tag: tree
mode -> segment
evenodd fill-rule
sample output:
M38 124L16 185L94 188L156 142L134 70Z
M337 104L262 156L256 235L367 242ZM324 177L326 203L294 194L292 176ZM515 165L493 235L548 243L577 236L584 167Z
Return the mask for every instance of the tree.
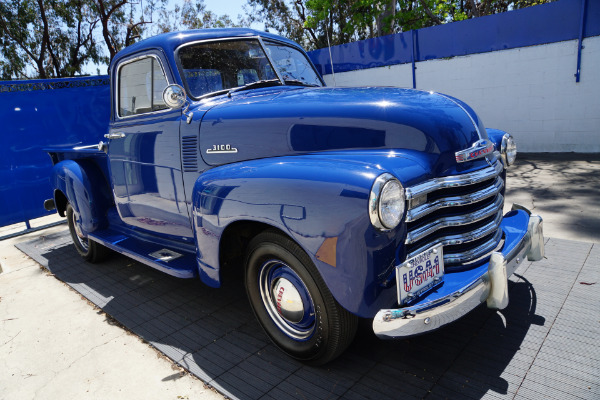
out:
M61 76L74 76L80 73L83 67L86 62L98 62L100 59L100 49L94 37L94 31L98 21L92 13L89 1L83 0L70 0L66 2L64 7L60 7L57 11L57 15L62 19L64 25L59 36L62 40L57 40L56 45L57 54L56 59L57 64L60 64L60 60L63 60L61 68Z
M8 0L0 3L0 30L2 34L0 40L0 78L5 79L26 79L32 77L44 78L73 76L80 72L87 61L97 61L99 56L97 45L93 38L95 23L89 16L88 0Z
M456 21L483 16L549 2L555 0L247 0L252 10L251 21L263 22L267 29L272 29L302 44L308 49L322 48L328 45L327 38L332 45L339 44Z
M147 0L145 9L140 3L130 0L0 0L0 80L18 79L68 77L79 75L87 62L109 65L117 52L142 38L164 32L182 29L244 26L250 23L239 15L236 23L227 15L219 16L207 10L203 0L184 0L183 4L175 6L174 10L166 10L168 0ZM158 14L158 23L153 22L154 14Z
M132 44L141 37L144 24L152 23L149 21L145 21L143 11L139 17L139 20L135 21L135 15L133 4L128 0L92 0L92 8L98 18L101 28L103 39L109 54L108 57L104 57L103 60L106 64L110 64L115 55L122 49ZM128 14L126 6L131 5Z
M238 15L238 23L233 22L229 15L223 15L219 16L207 9L203 0L184 0L181 5L176 4L174 9L166 9L164 2L159 10L159 21L155 25L155 33L162 33L176 31L183 29L199 29L214 28L241 27L246 25L246 21Z

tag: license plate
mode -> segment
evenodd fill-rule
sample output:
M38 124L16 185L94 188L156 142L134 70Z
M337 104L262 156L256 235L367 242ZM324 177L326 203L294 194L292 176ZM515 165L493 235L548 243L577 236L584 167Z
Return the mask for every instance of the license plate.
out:
M443 252L443 247L441 244L433 247L408 260L396 267L396 273L399 303L401 306L442 282L444 273Z

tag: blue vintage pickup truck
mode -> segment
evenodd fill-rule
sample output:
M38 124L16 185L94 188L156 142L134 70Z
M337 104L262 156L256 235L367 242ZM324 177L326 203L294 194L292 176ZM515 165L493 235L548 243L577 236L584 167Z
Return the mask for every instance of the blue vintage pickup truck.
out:
M341 354L354 338L359 317L371 319L374 333L381 338L400 338L429 332L457 319L484 302L492 309L503 309L508 303L507 280L521 261L542 259L544 252L542 219L519 205L503 216L506 169L514 163L517 151L511 134L485 128L476 113L462 101L440 93L394 88L328 88L301 47L283 37L247 29L222 29L168 33L144 40L121 51L111 63L111 114L108 132L99 144L48 150L54 165L52 175L54 197L44 204L66 218L77 252L90 263L101 260L109 248L164 272L182 278L198 278L211 287L220 287L225 272L243 273L249 302L264 331L277 346L290 356L311 364L324 364Z

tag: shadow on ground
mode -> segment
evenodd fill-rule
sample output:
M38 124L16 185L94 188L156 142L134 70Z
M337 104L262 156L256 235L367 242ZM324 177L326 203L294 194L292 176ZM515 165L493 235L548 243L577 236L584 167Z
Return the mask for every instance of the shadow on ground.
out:
M558 154L528 154L518 157L515 165L507 170L506 205L515 202L525 206L549 221L545 226L552 237L574 240L584 240L588 242L598 242L600 229L600 155L596 154L562 153Z
M369 321L362 321L356 338L348 350L338 359L324 367L309 367L288 358L270 343L255 320L246 298L242 282L234 282L220 289L212 289L195 280L183 280L171 277L116 254L104 263L93 265L82 261L70 243L68 232L19 245L20 249L45 266L59 279L71 286L117 321L189 371L227 396L240 399L277 398L359 399L364 398L482 398L486 393L502 395L519 386L530 362L517 363L522 343L532 325L544 325L544 318L536 315L536 292L524 278L509 284L511 304L501 315L482 306L455 323L434 333L404 340L382 341L373 336Z

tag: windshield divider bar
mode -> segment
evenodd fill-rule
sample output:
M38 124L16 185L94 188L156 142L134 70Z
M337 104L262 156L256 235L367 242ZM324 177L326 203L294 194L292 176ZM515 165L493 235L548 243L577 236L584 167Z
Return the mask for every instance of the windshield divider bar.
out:
M258 40L263 50L273 69L282 85L285 85L285 82L280 73L278 69L274 63L270 55L267 51L266 47L261 37L259 35Z

